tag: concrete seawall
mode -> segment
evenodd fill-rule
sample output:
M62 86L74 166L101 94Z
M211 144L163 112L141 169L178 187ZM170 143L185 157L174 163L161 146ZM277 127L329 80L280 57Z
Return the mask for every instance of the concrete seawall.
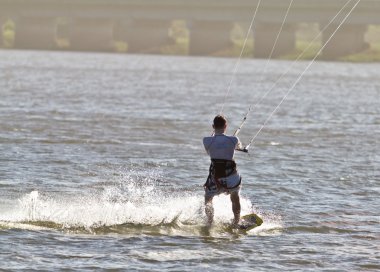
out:
M113 52L121 46L123 51L134 53L162 53L162 48L176 43L176 38L173 34L173 21L181 21L188 34L186 38L187 48L185 53L191 55L212 55L232 47L231 33L235 24L248 25L259 0L256 0L146 0L0 0L0 25L10 20L14 23L14 39L11 46L18 49L55 50L60 49L82 51L98 51ZM362 0L345 24L336 34L323 51L324 58L333 59L365 50L368 46L364 37L369 24L380 25L380 0ZM284 55L295 50L296 36L300 23L309 23L318 24L320 31L328 23L347 2L346 0L295 0L274 52L274 57ZM260 5L252 34L254 41L254 57L265 58L269 56L290 1L278 0L266 0ZM356 1L351 1L330 27L323 32L321 42L327 40ZM4 44L5 35L0 35L0 44Z

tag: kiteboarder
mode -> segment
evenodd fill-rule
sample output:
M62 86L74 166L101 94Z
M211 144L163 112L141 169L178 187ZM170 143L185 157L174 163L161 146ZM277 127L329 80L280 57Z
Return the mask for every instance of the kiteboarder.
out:
M213 221L214 211L212 202L213 197L223 193L229 194L232 204L232 209L234 216L233 224L238 225L240 218L240 199L239 194L241 186L241 177L238 173L234 159L234 153L236 149L242 149L242 144L236 136L229 136L225 135L227 127L227 119L222 115L217 115L213 121L214 134L210 137L204 137L203 142L205 148L211 159L211 163L207 180L204 185L205 193L205 212L208 220L208 224L211 225Z

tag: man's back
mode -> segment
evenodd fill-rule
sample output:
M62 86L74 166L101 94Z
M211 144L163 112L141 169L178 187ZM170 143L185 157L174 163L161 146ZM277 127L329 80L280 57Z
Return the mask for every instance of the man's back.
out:
M209 137L204 137L203 139L203 143L206 150L209 155L210 155L211 159L216 159L233 160L234 152L235 148L236 148L239 141L237 137L233 136L227 136L223 134L216 134L215 136Z
M207 180L204 186L205 190L205 210L208 220L208 224L211 225L213 221L214 210L213 208L212 201L213 197L225 193L230 194L231 204L232 202L232 208L234 215L234 224L238 223L240 219L240 200L239 193L241 186L241 178L236 169L236 165L233 160L235 149L241 147L241 144L236 136L228 136L224 135L227 128L227 121L225 117L221 115L218 115L214 118L212 127L216 136L203 138L203 143L206 150L212 159Z

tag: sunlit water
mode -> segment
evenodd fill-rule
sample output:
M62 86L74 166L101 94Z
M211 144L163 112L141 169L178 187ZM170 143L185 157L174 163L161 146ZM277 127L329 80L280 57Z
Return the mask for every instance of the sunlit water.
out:
M167 271L266 271L310 270L351 271L380 269L379 195L380 191L380 93L379 64L315 63L257 137L249 155L240 153L235 156L244 181L241 193L243 214L255 212L262 216L265 224L247 233L232 231L226 227L233 217L228 196L215 198L215 225L210 229L205 228L202 186L207 175L209 161L201 145L202 137L211 134L211 119L220 111L236 59L33 52L0 51L0 270L89 270L98 269ZM265 60L243 60L223 109L230 122L230 132L236 129L250 104L254 105L272 86L276 80L292 63L287 61L272 61L264 72ZM252 112L239 136L246 144L260 128L309 62L300 62L292 69Z

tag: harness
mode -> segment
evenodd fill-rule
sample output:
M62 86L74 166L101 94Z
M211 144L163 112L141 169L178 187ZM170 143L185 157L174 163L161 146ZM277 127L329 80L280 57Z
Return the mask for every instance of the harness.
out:
M241 182L241 180L240 179L239 184L231 188L227 188L227 185L220 180L221 178L225 178L235 173L236 173L237 169L235 161L231 160L215 159L211 159L211 163L209 169L209 174L205 184L203 185L209 189L211 189L209 188L216 185L217 189L221 188L228 189L233 189L239 186Z

